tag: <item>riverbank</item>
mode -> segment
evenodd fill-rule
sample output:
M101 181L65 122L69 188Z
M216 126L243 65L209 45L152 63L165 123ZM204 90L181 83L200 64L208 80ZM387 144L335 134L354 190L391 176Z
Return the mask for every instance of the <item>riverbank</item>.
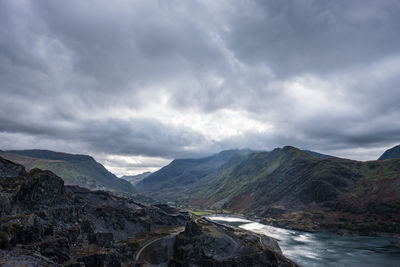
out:
M312 213L302 212L290 213L281 217L270 218L264 218L238 213L233 213L227 210L220 211L212 210L186 209L190 213L199 216L219 216L219 215L235 217L255 221L263 224L286 229L315 233L322 233L327 232L336 234L342 236L347 236L356 235L376 237L395 237L400 238L400 233L372 231L366 223L348 220L344 216L339 220L331 220L329 216L323 215L316 215ZM334 214L333 216L339 216Z
M331 232L308 232L281 228L263 224L240 215L232 215L207 216L207 218L217 222L231 225L261 234L269 236L278 240L279 245L282 249L283 255L303 266L386 266L391 267L397 266L400 261L400 248L395 245L400 240L395 237L376 237L355 235L341 236Z

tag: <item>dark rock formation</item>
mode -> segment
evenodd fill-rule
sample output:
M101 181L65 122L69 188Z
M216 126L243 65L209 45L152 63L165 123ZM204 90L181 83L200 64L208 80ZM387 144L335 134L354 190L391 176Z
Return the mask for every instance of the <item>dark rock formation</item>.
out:
M235 228L217 224L204 219L197 219L197 222L192 221L187 223L185 231L177 235L174 246L173 259L170 263L170 266L298 266L284 257L283 257L276 241L265 236L265 241L262 236Z
M63 180L49 171L34 169L26 173L23 167L0 158L2 176L0 180L0 250L9 251L1 257L7 262L32 262L27 266L38 264L30 258L39 255L42 260L36 262L45 262L51 266L59 264L67 264L71 266L82 263L86 266L118 266L124 263L124 260L132 262L133 258L132 252L123 241L129 237L135 237L140 233L154 231L161 227L176 227L183 226L189 218L187 213L176 210L169 207L160 208L137 203L132 200L116 196L109 192L103 191L93 191L75 186L64 186ZM120 255L121 251L125 251L127 255ZM23 252L15 253L21 248ZM16 256L22 253L24 257Z
M3 178L16 177L20 175L24 174L25 170L23 166L15 164L12 162L8 160L1 158L0 159L0 178Z

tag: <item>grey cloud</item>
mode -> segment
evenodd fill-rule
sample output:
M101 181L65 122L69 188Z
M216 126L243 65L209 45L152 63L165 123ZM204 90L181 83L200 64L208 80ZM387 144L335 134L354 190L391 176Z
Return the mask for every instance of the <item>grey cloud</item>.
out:
M0 1L0 132L8 138L0 142L0 146L10 148L11 135L25 144L31 141L46 148L58 150L58 145L75 152L81 148L89 153L121 155L140 155L169 158L196 156L236 147L271 149L276 146L289 144L325 152L362 147L374 148L388 146L400 141L399 102L400 38L398 34L400 4L395 0L371 1L313 1L265 1L98 1ZM186 125L176 123L173 118L166 122L156 114L142 114L150 105L182 114L208 115L225 109L237 111L262 124L273 125L273 131L244 130L236 135L229 135L216 141ZM309 76L324 85L305 83L317 94L338 95L336 105L321 103L310 103L306 96L296 100L290 88L299 79ZM130 111L130 116L121 113Z
M284 76L310 72L327 72L355 65L366 64L383 57L398 54L398 48L400 44L400 36L396 34L400 19L398 15L400 8L398 1L348 1L310 0L302 1L285 0L281 1L257 1L258 5L254 7L261 15L253 17L253 12L247 15L241 15L241 9L236 10L237 14L231 18L232 30L225 35L230 47L241 60L250 64L256 64L265 63L271 66L278 75Z
M71 142L79 142L85 144L85 149L99 153L105 153L117 155L135 155L158 156L169 158L178 157L185 157L193 155L205 155L209 145L202 135L191 130L182 127L178 128L172 125L168 125L155 120L132 119L128 120L111 119L103 120L87 120L75 121L72 125L53 122L49 123L42 121L25 122L24 118L17 119L0 118L0 132L17 133L53 140L61 139Z

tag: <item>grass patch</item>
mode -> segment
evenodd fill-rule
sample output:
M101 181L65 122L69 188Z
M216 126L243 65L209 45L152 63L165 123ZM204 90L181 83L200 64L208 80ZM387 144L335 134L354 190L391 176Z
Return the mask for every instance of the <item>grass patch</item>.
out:
M186 210L190 213L194 215L200 216L209 215L215 214L215 211L213 210Z

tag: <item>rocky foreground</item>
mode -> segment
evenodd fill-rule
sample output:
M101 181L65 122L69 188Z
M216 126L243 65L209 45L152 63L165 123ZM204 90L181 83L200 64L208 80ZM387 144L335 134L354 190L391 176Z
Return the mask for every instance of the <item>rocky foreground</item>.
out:
M270 238L234 228L214 223L202 218L190 217L187 212L183 212L165 205L144 205L127 198L119 197L105 191L93 191L75 186L65 186L63 180L51 172L34 169L28 172L21 166L0 157L0 267L13 266L140 266L144 265L175 266L298 266L283 256L276 241Z

